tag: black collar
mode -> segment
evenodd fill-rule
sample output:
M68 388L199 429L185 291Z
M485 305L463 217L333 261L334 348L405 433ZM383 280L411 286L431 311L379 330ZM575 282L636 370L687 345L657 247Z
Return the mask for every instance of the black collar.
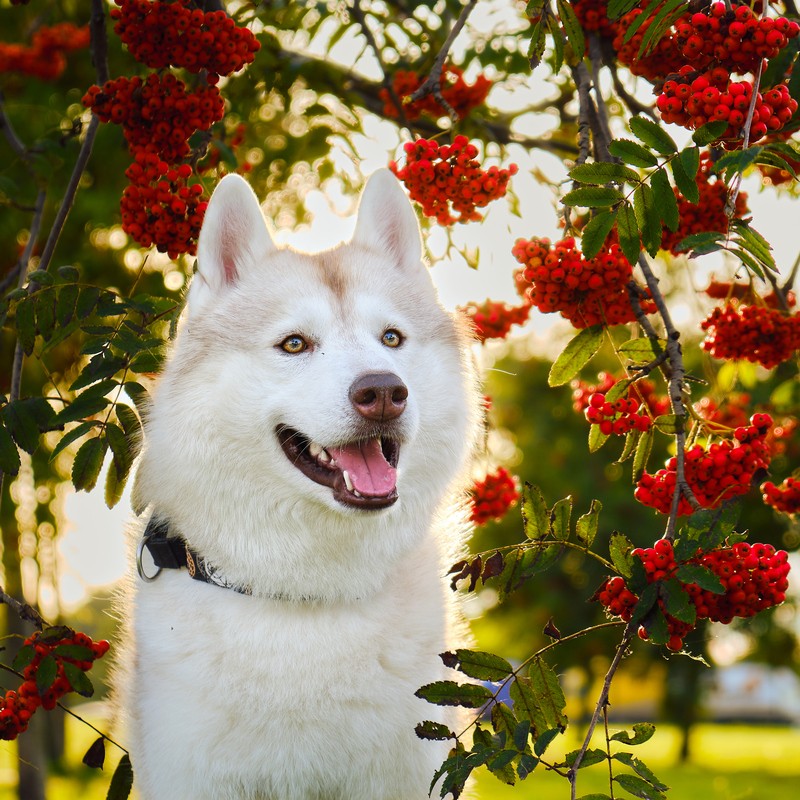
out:
M161 569L187 569L191 578L217 586L231 589L245 595L252 595L251 589L231 583L199 554L179 535L170 535L169 523L153 515L147 525L137 552L137 566L140 576L147 581L153 580ZM142 563L142 551L145 547L149 551L158 570L153 576L146 575Z

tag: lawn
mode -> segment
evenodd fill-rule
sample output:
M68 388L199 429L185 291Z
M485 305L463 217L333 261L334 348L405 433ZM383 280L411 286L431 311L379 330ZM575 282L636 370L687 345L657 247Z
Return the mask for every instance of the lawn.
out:
M676 765L678 738L676 731L667 725L659 727L653 739L633 750L670 789L669 800L796 800L800 786L800 730L784 727L725 725L698 725L693 734L693 757L688 765ZM564 779L539 767L525 782L515 787L506 787L485 771L478 776L476 800L568 800L570 788ZM69 777L53 775L48 782L48 800L104 800L111 771L119 756L119 752L109 746L109 764L103 774L77 766L75 775ZM581 771L577 796L598 792L608 792L608 772L605 763ZM0 800L14 800L12 763L14 745L3 742L0 751ZM77 764L82 754L94 738L92 732L71 722L68 728L70 758ZM573 739L552 745L546 756L555 760L564 750L576 746ZM618 790L618 798L631 796Z

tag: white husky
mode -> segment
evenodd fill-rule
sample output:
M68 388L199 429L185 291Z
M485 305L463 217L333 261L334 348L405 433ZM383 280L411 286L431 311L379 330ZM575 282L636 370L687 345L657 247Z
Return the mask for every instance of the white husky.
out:
M188 294L186 318L145 420L145 445L137 477L136 502L148 508L135 532L141 557L144 532L164 569L151 581L135 576L130 608L131 646L123 661L120 691L139 796L144 800L423 800L449 745L418 740L413 727L424 718L447 722L446 711L414 697L420 685L448 677L437 654L451 645L457 616L443 578L453 539L463 536L463 515L448 516L458 499L479 413L468 357L469 336L440 305L421 256L421 238L414 212L394 176L383 170L371 177L362 196L353 241L322 253L306 254L275 246L251 188L238 176L224 177L210 201L199 242L197 271ZM156 568L147 560L143 570L148 579Z

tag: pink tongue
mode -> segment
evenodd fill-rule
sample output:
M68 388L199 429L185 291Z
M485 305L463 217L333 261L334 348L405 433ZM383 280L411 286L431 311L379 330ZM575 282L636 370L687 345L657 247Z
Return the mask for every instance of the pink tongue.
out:
M348 445L342 448L328 448L328 452L336 462L339 469L347 471L354 488L361 494L367 496L387 496L396 488L396 469L384 458L379 439L373 439L368 441Z

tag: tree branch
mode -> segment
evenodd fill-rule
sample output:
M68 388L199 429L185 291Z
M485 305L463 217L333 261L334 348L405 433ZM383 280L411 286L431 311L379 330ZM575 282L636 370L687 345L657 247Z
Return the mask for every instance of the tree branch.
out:
M9 595L0 586L0 603L6 604L13 611L22 619L29 622L35 626L38 630L42 630L47 624L36 609L26 603L20 601Z

